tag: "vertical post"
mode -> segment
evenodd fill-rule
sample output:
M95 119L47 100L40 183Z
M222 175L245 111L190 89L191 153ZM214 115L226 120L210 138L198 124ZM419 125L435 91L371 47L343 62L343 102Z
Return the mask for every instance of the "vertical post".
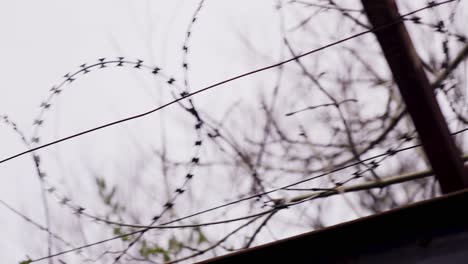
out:
M394 25L378 31L375 34L382 49L393 76L416 128L428 159L444 193L460 190L468 187L468 176L465 172L459 151L450 135L449 130L426 75L421 62L403 22ZM378 27L401 19L395 0L361 0L366 14L373 27Z

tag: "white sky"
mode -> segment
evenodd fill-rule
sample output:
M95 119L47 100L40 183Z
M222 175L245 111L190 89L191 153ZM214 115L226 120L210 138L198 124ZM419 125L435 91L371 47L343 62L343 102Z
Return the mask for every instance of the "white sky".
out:
M0 63L0 115L8 115L29 135L32 131L32 123L39 110L40 103L48 96L50 87L61 81L64 74L77 70L80 64L96 62L98 58L123 56L131 60L142 59L146 64L159 66L168 74L181 81L182 46L186 29L199 0L154 0L148 1L94 0L66 1L0 0L0 32L1 36ZM224 79L279 60L279 21L274 9L276 0L207 0L192 34L189 62L191 87L195 90ZM120 181L125 180L139 162L129 158L139 150L132 147L135 139L140 142L156 142L143 147L144 153L160 146L161 125L176 131L168 141L179 151L186 151L185 146L192 144L193 134L185 134L186 119L180 118L177 105L151 116L63 143L40 152L49 159L45 166L55 182L64 188L64 192L74 193L74 198L84 204L92 203L86 192L93 180L81 178L88 166L110 173L124 171ZM109 69L98 73L94 72L68 86L47 116L41 138L44 143L111 121L146 111L172 98L150 75L138 71ZM37 178L29 155L0 165L0 198L43 224L43 217ZM239 99L250 100L259 92L256 87L263 83L266 87L274 81L268 72L216 88L195 98L197 105L215 115L223 113L228 105ZM4 228L0 242L0 263L13 263L20 260L42 239L30 239L31 228L21 219L0 207L0 223ZM0 159L26 149L12 132L0 125ZM334 31L321 23L317 28L337 38L348 36L349 32ZM341 219L351 216L334 207L329 211L330 215L340 215ZM257 52L249 52L243 39L249 39ZM312 48L322 45L321 40L311 40Z
M60 82L64 74L74 71L82 64L95 62L98 58L124 56L132 60L140 59L163 68L165 72L181 80L181 50L185 32L199 1L97 1L93 0L75 1L4 1L0 2L0 31L2 43L0 68L1 76L0 114L8 115L29 135L32 131L32 123L39 110L39 105L47 96L52 85ZM245 54L245 47L239 40L240 34L248 37L273 58L277 58L274 42L279 44L277 23L272 1L208 1L194 29L190 52L191 81L193 90L264 64L263 60ZM94 73L71 84L53 107L45 124L42 142L55 139L119 118L151 109L156 105L171 99L166 92L163 98L151 77L132 70L110 70L104 73ZM41 152L52 159L47 168L61 181L71 184L84 159L93 165L114 167L120 156L112 152L126 134L121 130L112 128L89 136L83 142L79 139ZM0 166L0 174L3 180L0 189L0 198L43 224L42 207L39 199L38 184L29 155ZM28 225L23 220L2 208L0 212L0 223L7 229L2 232L0 259L2 263L13 263L22 259L41 239L28 239ZM197 97L198 105L210 104L210 108L223 110L223 98L231 98L242 90L249 93L245 84L251 84L255 77L246 80ZM0 157L5 157L25 149L16 136L2 126L0 130L1 142ZM131 134L137 131L137 137L152 137L158 126L158 117L150 117L124 126L132 128ZM177 121L166 124L177 128ZM182 140L193 140L185 135ZM78 197L79 203L87 201Z

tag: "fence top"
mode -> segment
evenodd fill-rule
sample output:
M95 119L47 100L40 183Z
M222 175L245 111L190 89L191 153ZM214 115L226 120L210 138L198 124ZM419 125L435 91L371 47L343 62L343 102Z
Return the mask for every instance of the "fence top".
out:
M383 254L392 249L406 247L410 245L430 249L431 242L438 238L451 238L463 233L468 234L468 214L462 212L468 202L468 189L440 197L406 206L341 224L270 243L207 260L199 263L263 263L271 261L275 263L353 263L359 257Z

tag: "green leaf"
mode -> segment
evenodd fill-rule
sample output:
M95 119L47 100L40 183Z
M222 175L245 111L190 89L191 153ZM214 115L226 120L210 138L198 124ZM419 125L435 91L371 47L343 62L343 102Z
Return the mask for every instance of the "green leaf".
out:
M169 249L167 249L175 254L178 254L182 249L182 243L179 242L175 237L171 237L171 239L169 241Z
M97 185L100 190L104 190L106 188L106 184L104 179L102 178L100 178L96 177L96 183Z
M147 259L148 258L148 254L146 250L147 248L146 240L143 240L142 243L142 245L139 251L140 255Z
M114 235L121 235L122 234L121 229L120 227L115 227L113 230Z
M105 204L110 205L111 205L112 200L116 192L116 186L114 186L111 191L108 195L105 195L104 200Z
M164 251L163 254L163 258L165 262L166 262L170 261L170 257L167 251Z
M162 255L165 262L166 261L170 261L170 259L169 252L166 250L156 245L153 247L148 247L146 241L143 241L140 249L139 252L141 256L147 259L150 255Z
M199 232L198 244L201 244L208 241L205 235L201 232Z
M119 235L123 235L124 234L121 229L120 227L115 227L113 230L114 235L119 236ZM127 241L131 238L128 236L125 236L121 237L122 241Z

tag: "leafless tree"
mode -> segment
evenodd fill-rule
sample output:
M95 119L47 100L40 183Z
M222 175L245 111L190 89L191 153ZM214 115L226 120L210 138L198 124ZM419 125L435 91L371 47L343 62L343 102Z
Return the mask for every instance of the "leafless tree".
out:
M61 82L52 88L34 122L34 131L30 137L21 131L9 117L3 117L3 122L20 137L29 150L21 154L31 155L41 187L47 223L42 224L4 202L3 206L47 236L47 254L39 257L30 256L23 263L46 261L57 263L76 260L100 263L164 263L191 262L264 243L350 219L380 212L439 195L440 191L419 144L417 135L381 51L359 2L324 0L311 1L279 0L274 3L279 31L278 56L265 53L253 40L239 33L248 53L267 64L280 61L271 65L199 90L191 86L191 55L197 52L191 45L191 39L202 26L204 8L211 2L201 0L191 19L181 49L181 65L182 79L175 78L158 67L139 60L124 58L103 58L94 63L83 64L77 71L67 74ZM55 103L70 84L86 74L95 74L104 68L122 68L140 71L157 78L158 85L169 87L177 117L183 122L188 140L172 135L170 128L160 127L158 144L153 145L129 133L133 147L124 154L133 156L125 162L134 162L133 169L119 169L116 176L103 175L99 164L89 164L82 176L93 183L83 186L95 204L85 206L76 189L65 190L49 179L39 149L159 111L166 105L140 115L110 123L48 144L41 142L41 129ZM409 30L459 148L466 154L466 131L468 127L466 61L468 46L464 24L468 10L467 2L453 1L446 4L430 7L433 3L424 3L429 7L401 18ZM248 75L254 75L269 71L268 79L255 83L255 92L241 92L222 109L197 104L197 94ZM405 14L422 7L423 3L400 1L400 13ZM177 141L190 144L176 147L172 144ZM6 162L17 156L0 161Z

